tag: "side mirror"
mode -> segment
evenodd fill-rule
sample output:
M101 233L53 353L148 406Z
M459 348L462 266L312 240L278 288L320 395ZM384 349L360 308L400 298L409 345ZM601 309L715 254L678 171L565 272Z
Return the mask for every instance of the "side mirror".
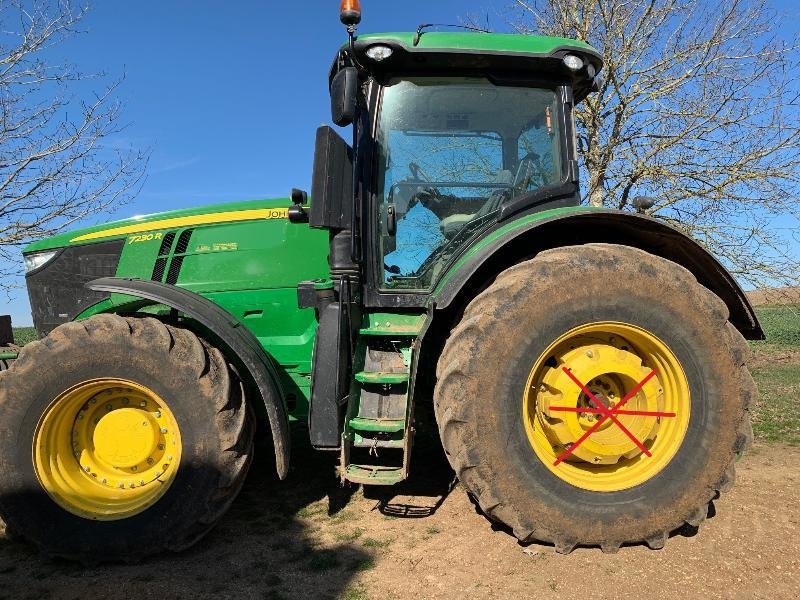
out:
M345 126L352 124L355 120L357 111L358 77L358 72L356 68L352 67L348 67L341 70L334 76L330 87L332 120L336 125Z

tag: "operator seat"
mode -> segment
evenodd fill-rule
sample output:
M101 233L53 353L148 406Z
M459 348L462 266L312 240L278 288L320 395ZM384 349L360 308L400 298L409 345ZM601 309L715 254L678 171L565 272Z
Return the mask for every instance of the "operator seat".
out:
M497 209L506 197L508 188L504 186L500 189L494 190L489 196L484 204L477 212L470 214L453 214L443 219L440 223L440 229L445 238L449 239L456 235L463 227L467 223L477 218L490 213ZM510 185L512 189L516 189L518 184L523 182L522 178L529 179L530 173L521 173L523 166L526 161L522 161L515 177L510 170L499 170L491 183ZM532 165L526 169L532 172Z

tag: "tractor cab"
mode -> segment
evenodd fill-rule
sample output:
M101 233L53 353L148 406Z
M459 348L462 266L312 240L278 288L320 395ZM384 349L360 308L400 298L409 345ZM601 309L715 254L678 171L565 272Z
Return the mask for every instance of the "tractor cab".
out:
M580 204L573 107L597 85L602 62L597 52L585 43L561 38L468 32L440 32L421 29L414 33L371 34L352 38L338 53L329 74L333 121L340 126L352 125L352 141L349 145L331 130L318 137L310 225L348 231L349 244L340 239L332 246L332 254L345 247L363 279L367 306L426 307L433 288L457 258L511 215ZM353 174L352 186L331 185L330 174L343 168Z

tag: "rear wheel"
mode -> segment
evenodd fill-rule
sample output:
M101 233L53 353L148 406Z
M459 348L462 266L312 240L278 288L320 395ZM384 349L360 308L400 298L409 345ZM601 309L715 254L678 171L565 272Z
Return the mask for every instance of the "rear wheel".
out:
M441 437L452 466L488 516L509 525L520 540L553 542L558 550L566 553L577 545L596 545L613 552L623 543L645 542L653 548L662 547L671 531L687 523L698 525L706 517L709 501L733 484L735 456L747 446L752 435L746 410L755 397L754 384L744 364L748 350L743 338L727 321L727 307L681 266L632 248L600 244L550 250L507 270L469 305L440 356L435 402Z
M30 541L49 554L91 562L102 560L133 560L164 549L179 550L192 544L213 526L239 491L251 458L254 422L243 398L241 385L220 353L189 332L149 318L139 319L105 315L59 327L43 340L26 346L10 370L0 374L0 405L4 414L0 424L0 465L5 476L0 483L0 512L11 533Z

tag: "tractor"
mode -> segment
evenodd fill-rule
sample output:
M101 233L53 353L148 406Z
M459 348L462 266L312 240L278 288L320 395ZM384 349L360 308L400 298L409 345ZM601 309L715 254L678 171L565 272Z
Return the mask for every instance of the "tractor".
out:
M571 39L420 27L416 32L355 35L362 13L357 0L343 0L340 17L349 32L330 69L331 121L353 134L347 141L331 125L318 128L310 194L295 188L287 198L231 203L132 218L59 234L24 248L27 286L39 340L1 355L10 362L0 375L0 513L8 531L49 555L81 560L132 560L157 551L186 549L211 529L237 496L252 462L256 429L270 442L279 480L291 472L290 431L306 433L313 449L337 453L340 480L366 486L393 486L413 476L412 449L422 408L433 414L445 455L462 485L488 518L503 525L522 542L547 542L564 554L582 545L613 552L628 543L661 548L672 531L704 521L711 501L733 486L736 460L753 438L748 412L757 392L746 365L749 339L763 339L762 329L744 292L722 264L697 242L652 215L582 205L574 107L602 86L602 57L591 45Z

